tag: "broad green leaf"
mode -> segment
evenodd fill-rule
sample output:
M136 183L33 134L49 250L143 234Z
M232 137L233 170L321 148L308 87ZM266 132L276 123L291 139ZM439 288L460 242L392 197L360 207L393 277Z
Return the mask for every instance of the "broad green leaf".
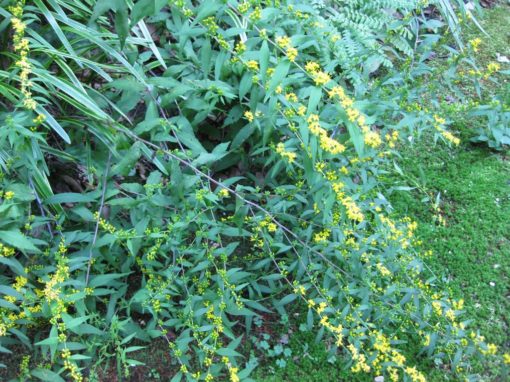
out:
M286 60L282 60L277 66L270 80L269 84L268 95L265 97L267 98L273 93L277 86L281 84L283 79L286 77L289 71L290 67L290 61Z
M18 230L11 230L9 231L0 231L0 241L1 241L10 246L23 250L36 253L40 253L40 250L24 235Z
M54 195L46 199L43 203L50 204L74 203L84 203L91 202L95 201L98 197L98 192L92 192L87 194L71 193L63 193Z
M32 376L37 378L43 381L52 382L65 382L65 380L57 374L51 370L38 368L31 371L30 373Z

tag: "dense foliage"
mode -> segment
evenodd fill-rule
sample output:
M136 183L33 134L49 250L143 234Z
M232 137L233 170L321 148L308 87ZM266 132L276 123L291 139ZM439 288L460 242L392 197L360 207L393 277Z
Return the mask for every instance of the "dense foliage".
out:
M261 314L284 315L290 303L306 310L306 327L331 340L337 353L354 374L385 375L391 380L425 381L425 377L403 353L408 343L415 343L446 372L470 377L470 357L498 353L463 316L463 300L453 300L420 259L433 254L421 252L414 221L393 216L383 181L403 139L431 129L446 144L459 144L443 112L451 109L437 96L430 59L437 47L446 47L452 68L444 74L455 83L458 62L468 62L476 43L463 47L458 37L459 19L469 14L462 2L386 1L183 1L139 1L3 0L0 5L2 39L0 81L1 250L0 351L26 352L18 379L97 381L106 359L115 358L119 376L127 376L138 361L131 355L156 339L166 340L175 371L173 381L229 379L233 382L248 378L256 363L240 354L245 337ZM500 130L508 127L508 104L504 101L489 107L474 105ZM501 69L494 64L465 78L476 86ZM457 51L440 38L449 29L457 40ZM498 147L509 143L493 132Z

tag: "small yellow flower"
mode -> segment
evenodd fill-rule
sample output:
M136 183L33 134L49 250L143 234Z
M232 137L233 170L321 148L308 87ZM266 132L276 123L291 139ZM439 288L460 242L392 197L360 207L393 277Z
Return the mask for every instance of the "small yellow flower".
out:
M247 62L246 65L247 66L249 70L253 71L257 71L259 70L259 66L258 62L254 60L251 60Z
M478 52L479 48L479 46L482 42L483 41L479 38L475 38L471 40L470 39L469 43L473 49L475 51L473 52Z
M498 349L497 345L491 343L487 345L487 353L491 355L495 355L497 353L497 349Z
M250 123L253 122L254 118L254 116L252 112L250 111L246 111L244 114L244 116Z
M327 306L328 305L324 302L321 302L316 310L319 315L323 313Z
M297 97L295 93L287 93L285 96L286 99L291 102L297 102Z
M271 222L272 223L268 223L267 228L268 232L276 232L277 228L277 225L276 224Z
M305 70L310 73L315 73L319 71L320 71L320 66L317 62L309 61L305 66Z
M276 43L280 48L285 49L291 46L291 41L289 37L285 36L280 36L276 38Z
M15 192L10 191L6 191L4 194L4 198L5 200L9 200L13 198L15 194L13 193Z
M376 266L382 276L390 276L392 274L390 270L382 264L378 262Z
M501 67L500 64L493 62L491 63L489 63L487 67L487 70L492 73L499 71Z
M288 58L291 62L294 62L298 54L298 52L296 48L292 47L288 47L286 51L286 54Z
M326 84L330 81L331 81L331 77L326 73L322 71L318 71L314 73L314 78L313 76L314 81L317 86L322 86Z

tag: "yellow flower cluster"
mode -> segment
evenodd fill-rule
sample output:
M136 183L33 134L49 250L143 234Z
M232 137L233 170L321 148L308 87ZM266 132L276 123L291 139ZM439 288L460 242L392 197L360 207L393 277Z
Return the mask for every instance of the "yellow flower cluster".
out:
M77 366L74 362L70 361L71 354L69 349L65 348L61 351L61 356L64 361L64 367L70 374L73 381L78 382L82 382L83 378Z
M382 143L382 139L378 133L370 129L366 122L365 116L361 114L359 110L354 107L354 103L353 99L346 94L344 89L340 86L334 86L329 92L329 98L339 98L341 106L345 109L348 118L351 123L356 123L363 133L364 135L364 141L367 146L375 148L379 147Z
M320 66L318 63L314 62L308 62L305 66L305 70L311 75L314 81L317 86L323 86L329 82L331 81L331 77L326 72L322 71Z
M501 68L500 64L496 62L492 62L487 65L487 69L483 77L485 78L483 79L487 79L492 75L500 70Z
M277 46L284 50L286 55L291 62L295 62L296 59L298 55L298 50L292 46L292 44L291 39L287 36L278 36L275 40Z
M294 293L299 295L304 296L306 293L306 289L303 285L299 285L295 284L294 289Z
M262 15L262 8L259 6L257 6L249 16L250 21L254 23L260 20Z
M97 210L94 214L94 218L99 222L99 227L104 231L108 232L112 234L116 232L116 228L110 223L105 220L104 218L100 217L99 213Z
M20 89L23 96L23 107L29 110L34 110L37 106L36 101L32 98L32 94L30 90L33 84L28 78L32 71L32 66L28 60L29 50L29 42L27 38L25 38L25 32L26 24L22 21L24 0L18 0L15 6L10 7L9 9L12 14L11 23L14 30L13 39L13 48L15 53L19 55L19 59L16 63L16 66L20 68Z
M315 136L319 137L320 146L323 150L331 154L336 155L341 153L345 151L345 146L340 143L334 139L329 137L326 130L320 126L319 116L315 114L311 114L307 119L308 127L309 131Z
M250 111L245 111L244 114L244 116L250 123L253 122L254 118L254 114Z
M288 47L286 50L286 55L291 62L295 62L296 59L298 55L298 51L296 48L292 47Z
M474 52L478 52L480 44L482 43L482 41L479 37L469 40L469 43L472 48Z
M6 246L1 243L0 244L0 256L7 257L13 256L15 252L14 248Z
M371 371L371 367L367 364L365 355L360 353L355 347L352 343L348 345L348 349L351 353L351 357L355 363L351 368L351 372L358 373L362 371L366 373L368 373Z
M285 147L283 142L279 142L277 146L276 147L276 151L282 158L286 159L289 163L293 163L295 160L297 155L296 154L296 153L288 151L285 150Z
M202 23L207 29L209 34L214 37L220 46L224 49L230 49L230 45L225 39L222 34L218 33L219 27L217 24L214 16L209 16L202 21Z
M434 121L434 127L444 138L445 139L451 143L458 145L460 144L460 138L456 137L450 132L446 130L445 131L444 125L447 121L445 119L437 115L433 115Z
M350 196L346 196L343 190L345 185L341 181L337 181L332 183L332 188L336 195L338 201L345 207L347 216L349 219L360 222L364 220L364 216L361 210Z
M395 130L390 134L391 133L386 133L385 138L390 148L395 148L397 142L399 137L399 132Z
M246 64L247 68L252 71L258 71L259 69L259 65L257 61L255 60L250 60L246 62Z
M246 13L249 10L250 6L250 2L246 1L244 2L239 4L238 7L238 11L242 14Z
M224 331L222 317L221 319L221 315L216 315L214 312L214 306L210 305L208 309L206 314L206 318L212 322L215 326L215 331L216 329L217 333L221 333Z
M406 373L410 378L412 382L426 382L426 379L424 375L415 368L417 367L407 367L405 370Z
M257 228L259 230L263 228L266 228L268 232L276 232L277 228L277 225L272 221L270 216L268 215L263 219L265 220L260 221Z
M313 241L318 244L321 243L323 243L327 241L331 234L331 230L327 229L324 229L324 230L314 234L314 236Z
M11 200L15 195L16 194L12 191L4 191L6 192L0 191L0 198L3 198L5 200Z
M391 275L392 273L387 267L380 263L377 263L376 266L378 270L381 274L382 276L386 277Z
M298 100L298 99L296 94L291 92L292 93L286 93L285 96L286 100L288 100L290 102L297 102ZM306 108L305 111L306 113ZM301 106L303 106L302 104Z
M55 272L48 282L45 283L45 287L43 293L45 297L48 302L55 301L59 301L60 294L62 290L57 286L65 281L69 276L69 268L64 261L60 261Z
M336 340L336 346L342 346L343 340L343 336L342 332L344 328L341 324L334 325L329 321L329 317L323 314L328 307L328 305L324 300L318 304L312 299L308 299L307 302L308 308L313 309L321 318L319 324L331 332L335 336Z
M222 361L225 365L227 368L229 372L230 382L239 382L240 380L239 376L237 375L238 371L238 368L232 366L230 360L226 356L222 357Z
M18 378L21 380L27 380L27 378L30 374L30 372L29 365L31 356L29 355L28 355L23 356L23 357L19 367L19 371Z
M229 191L227 189L223 188L218 192L218 196L221 198L225 198L229 196Z
M15 279L15 282L12 287L18 292L27 284L28 280L26 277L21 276L17 276Z
M319 64L315 62L311 61L309 63L308 61L306 65L305 66L305 70L310 73L315 73L319 71L321 69Z
M341 200L342 205L346 208L347 217L352 220L354 221L361 222L364 220L364 216L361 211L361 210L350 196L344 196Z
M291 39L287 36L279 36L277 37L276 37L275 41L279 48L285 49L292 45L291 43Z

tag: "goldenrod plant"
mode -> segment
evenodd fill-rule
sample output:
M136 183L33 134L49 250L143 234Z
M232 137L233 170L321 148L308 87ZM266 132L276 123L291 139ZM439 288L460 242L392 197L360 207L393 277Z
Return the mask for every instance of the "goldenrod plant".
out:
M0 3L2 19L0 129L0 269L0 351L25 353L17 380L75 381L96 380L105 362L115 361L117 377L127 379L138 362L135 355L160 339L166 344L173 381L248 380L254 366L243 355L243 340L261 314L284 315L290 304L303 306L308 328L333 341L334 351L351 373L371 379L382 374L392 381L426 381L426 375L418 365L418 354L407 355L409 342L420 342L421 351L454 378L476 379L469 366L473 357L492 357L501 365L508 361L463 315L463 301L452 298L442 280L437 280L424 263L414 220L395 216L385 194L385 166L399 156L399 147L426 130L445 144L459 144L459 139L433 100L420 99L423 83L431 80L423 58L440 39L461 6L449 2L397 1L316 2L294 1L147 1L5 0ZM490 67L488 76L501 68Z

